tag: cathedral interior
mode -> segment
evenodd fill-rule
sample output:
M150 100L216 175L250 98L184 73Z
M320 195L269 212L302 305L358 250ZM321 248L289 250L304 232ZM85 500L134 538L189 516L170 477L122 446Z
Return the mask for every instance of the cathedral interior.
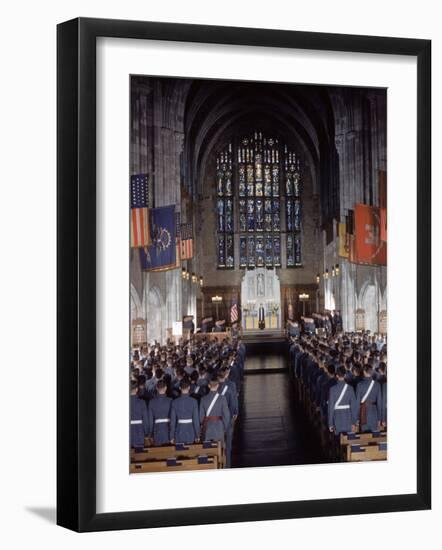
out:
M386 158L386 93L384 89L320 86L259 82L204 80L134 76L131 80L131 175L147 175L149 208L174 205L183 223L191 226L193 253L170 270L143 270L137 249L131 249L130 281L131 321L144 320L148 342L166 340L175 323L191 314L198 328L203 318L223 319L230 323L232 302L237 304L242 331L256 331L259 306L265 309L266 329L283 332L288 320L324 311L340 310L344 331L366 330L385 333L387 316L386 265L352 261L340 230L351 232L355 204L379 207L385 202Z
M207 453L206 439L225 450L219 456L208 457L204 467L253 467L386 458L386 406L386 331L387 321L386 224L386 90L260 82L203 80L133 76L131 80L131 177L132 217L141 205L150 218L150 237L139 226L131 225L130 279L132 354L131 372L133 441L131 472L203 467L187 454L186 462L160 462L165 452L182 460L183 449L172 446L177 442L204 445L184 452ZM372 438L362 454L348 456L336 435L360 430L360 441ZM371 421L366 421L364 403L370 395ZM139 233L149 241L149 248L136 239ZM145 419L144 399L151 419ZM154 451L157 461L148 461ZM153 443L157 450L144 449Z

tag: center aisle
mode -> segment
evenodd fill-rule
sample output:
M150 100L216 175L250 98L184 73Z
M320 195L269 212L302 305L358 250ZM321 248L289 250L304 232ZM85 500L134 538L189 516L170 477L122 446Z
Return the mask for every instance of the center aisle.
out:
M308 421L301 410L297 407L290 379L287 371L282 371L286 365L286 358L284 354L266 353L246 357L246 373L244 378L240 400L240 414L235 429L232 457L232 467L254 467L318 463L325 461L316 440L310 436ZM264 372L258 372L263 366L266 362L273 367ZM254 374L246 374L251 370Z

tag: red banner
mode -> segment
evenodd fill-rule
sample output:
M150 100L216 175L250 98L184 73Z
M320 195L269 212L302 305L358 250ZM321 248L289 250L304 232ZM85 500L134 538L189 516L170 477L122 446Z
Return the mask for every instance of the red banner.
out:
M361 204L355 205L355 236L353 262L374 265L386 265L387 259L387 246L385 241L381 240L381 217L379 208Z
M380 237L381 241L387 241L387 212L386 208L380 208Z

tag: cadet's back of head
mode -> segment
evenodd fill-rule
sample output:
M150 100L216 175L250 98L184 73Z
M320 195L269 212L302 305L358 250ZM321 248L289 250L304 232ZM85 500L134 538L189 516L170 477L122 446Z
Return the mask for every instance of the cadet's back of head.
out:
M346 371L344 367L343 366L339 366L336 370L336 376L341 379L343 379L345 377Z
M185 378L182 379L180 383L180 389L182 393L188 393L190 389L190 383L189 379L185 377Z
M363 370L364 374L364 376L368 377L372 377L374 373L374 371L371 365L367 364L368 365L365 365Z
M212 391L216 391L217 387L218 389L219 383L218 378L216 373L215 372L211 378L210 378L209 382L209 386Z
M184 377L185 373L185 372L182 366L178 367L176 371L176 375L178 379L182 379Z
M196 370L192 372L190 376L190 380L192 383L196 383L199 377L199 373Z

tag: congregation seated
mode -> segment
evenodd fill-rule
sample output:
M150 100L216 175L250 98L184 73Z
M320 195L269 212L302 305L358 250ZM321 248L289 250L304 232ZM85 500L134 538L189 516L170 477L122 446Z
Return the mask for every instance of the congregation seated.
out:
M177 343L169 342L163 347L159 343L139 349L133 350L130 375L131 379L131 397L130 444L134 453L142 452L146 440L151 444L158 447L177 444L194 444L207 441L221 442L226 451L223 466L230 467L234 423L238 415L238 395L243 374L246 349L239 338L232 342L225 339L218 341L206 339L182 339ZM139 468L132 471L154 471Z
M318 429L331 434L332 441L322 434L322 438L326 445L330 441L334 444L341 434L356 433L376 433L387 428L387 351L385 338L378 335L371 335L368 331L360 333L343 333L320 336L312 334L303 334L290 340L289 366L291 378L294 382L298 398L305 406L311 417L318 419ZM372 448L365 456L373 456L380 460L387 451L384 447L376 454ZM364 449L359 453L364 456ZM386 445L386 441L381 442Z

